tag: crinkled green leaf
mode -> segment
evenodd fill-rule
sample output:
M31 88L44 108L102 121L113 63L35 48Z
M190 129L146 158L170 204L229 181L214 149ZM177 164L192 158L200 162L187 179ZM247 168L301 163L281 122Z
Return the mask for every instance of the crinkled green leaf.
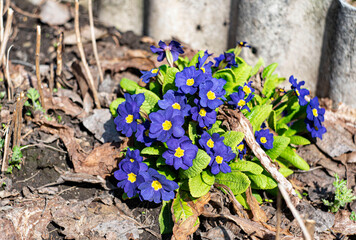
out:
M245 194L239 194L235 195L236 200L245 208L245 209L250 210L250 208L246 200Z
M199 174L192 178L189 178L189 185L190 193L194 198L198 198L203 196L208 193L211 187L212 186L204 182L201 174Z
M193 166L186 170L184 170L180 169L180 177L184 179L188 178L192 178L201 173L203 169L205 169L208 165L211 159L211 157L203 150L199 149L196 157L193 161Z
M166 150L162 147L154 146L156 147L147 147L141 150L141 154L146 155L162 155L162 153Z
M199 56L202 57L204 56L204 51L202 50L201 49L198 53L193 56L188 66L188 67L192 66L196 66L197 62L198 64Z
M294 166L302 170L308 171L310 168L307 162L298 155L295 151L295 150L288 146L282 153L280 156L281 157Z
M162 207L159 216L160 232L161 234L165 234L172 233L173 228L174 224L173 222L171 209L172 203L172 201L162 201Z
M138 83L132 80L126 78L122 78L120 82L120 87L127 92L131 94L135 94L136 93L136 89L141 88L138 84Z
M294 135L296 136L291 136L290 138L290 142L291 144L300 145L307 145L311 143L308 139L304 138L305 137Z
M263 79L264 78L271 76L275 69L276 69L278 65L277 63L273 63L269 65L265 68L264 69L262 75Z
M277 124L276 113L273 109L272 111L268 118L268 126L274 130L276 131L277 127Z
M32 88L31 88L27 90L27 94L26 94L28 98L32 100L34 102L40 98L40 95L38 91L36 90L38 89Z
M110 111L113 117L114 117L118 116L117 109L120 104L125 101L125 98L118 98L116 99L111 103L109 107L110 109Z
M263 172L263 168L258 164L254 162L250 161L240 160L239 161L230 163L229 165L233 171L249 172L255 174L260 174Z
M266 151L266 154L273 160L277 158L286 148L288 145L290 141L288 137L278 136L274 136L273 147L273 148Z
M220 184L223 184L229 187L235 195L240 194L246 191L249 186L251 182L248 177L248 176L241 172L237 171L233 171L229 173L220 173L216 175L216 177L215 181Z
M267 176L263 174L248 174L249 179L250 177L251 183L251 188L256 189L272 189L278 186L276 182L272 177Z
M162 89L163 94L165 94L169 89L176 90L177 90L177 88L174 83L175 77L177 72L179 72L179 70L177 68L171 67L169 68L168 69L166 75L164 77L164 81Z
M178 60L175 62L179 70L181 71L186 67L188 66L190 61L189 61L188 57L186 57L184 58L179 56Z
M161 166L157 169L157 172L165 176L167 179L172 181L176 179L177 175L176 171L169 166L165 165L164 167L163 165Z
M149 86L149 90L150 90L156 94L158 96L162 96L162 85L158 82L160 81L155 80L157 81L150 81Z
M245 135L241 132L233 131L229 131L221 135L225 138L224 139L223 141L225 145L231 147L232 149L235 153L237 152L236 148L239 143L243 140L244 136Z
M260 129L261 125L269 116L272 110L272 105L270 104L265 104L267 105L258 106L254 107L251 111L251 112L246 115L247 119L251 122L253 129L253 131L256 131Z
M149 90L142 88L137 88L136 90L136 94L143 93L144 93L145 97L145 100L141 106L142 111L143 110L148 114L156 108L157 108L157 104L160 99L156 94Z
M189 137L193 144L197 143L196 142L196 139L198 135L197 134L197 122L190 121L188 125L188 133Z
M276 74L273 75L266 78L262 92L262 94L269 98L274 93L275 89L278 84L278 75Z
M200 174L203 174L201 175L204 182L209 185L213 185L215 181L215 176L209 171L204 171Z
M245 82L249 79L251 70L252 68L251 66L244 62L239 64L237 68L233 68L233 71L235 74L236 81L235 79L236 86L243 86ZM236 88L235 90L237 90Z
M260 67L265 65L264 60L261 58L259 58L257 63L256 64L251 70L250 75L252 76L258 73L258 71L260 68Z
M191 200L186 192L182 191L179 191L176 196L176 197L173 201L172 205L173 215L174 215L173 218L175 223L179 223L181 224L190 217L194 215L193 209L188 205L187 201L189 201ZM199 220L199 218L197 218L197 220L195 224L193 225L195 226L200 223Z
M207 132L211 135L214 133L219 133L219 135L221 135L225 133L225 130L221 128L217 127L215 128L210 128Z

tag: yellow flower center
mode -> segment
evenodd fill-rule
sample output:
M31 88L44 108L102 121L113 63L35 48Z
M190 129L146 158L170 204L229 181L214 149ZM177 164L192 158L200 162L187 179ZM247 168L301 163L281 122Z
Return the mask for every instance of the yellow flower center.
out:
M194 79L193 78L189 78L188 80L187 78L186 85L191 86L194 84Z
M151 73L156 74L158 71L158 69L153 69L152 68Z
M240 45L243 46L245 44L242 42L240 42Z
M242 107L245 106L246 102L245 101L241 99L240 101L239 99L238 106Z
M203 71L204 74L206 71L204 67L199 68Z
M145 132L145 136L147 136L148 138L149 134L149 130L146 130Z
M317 109L313 109L312 111L314 116L317 117L318 117L318 114Z
M162 188L162 186L160 182L156 180L154 180L151 185L154 189L156 191Z
M176 103L172 104L173 109L175 109L180 110L181 108L180 104L179 103Z
M223 162L223 158L221 156L217 156L215 159L215 161L219 164L221 164Z
M201 117L205 117L206 115L206 110L203 108L201 108L199 112L199 114Z
M183 156L184 156L184 150L179 147L178 147L175 152L174 156L179 158Z
M214 100L216 97L214 92L210 91L207 93L208 100L209 99L210 100Z
M171 129L172 125L171 121L166 120L162 125L163 129L163 130L167 131Z
M251 89L247 86L245 86L244 85L243 90L245 93L247 95L251 93Z
M261 137L260 140L260 142L264 144L265 142L266 144L267 140L265 137Z
M240 144L242 145L237 146L237 148L239 151L243 151L244 147L244 144Z
M317 132L318 131L318 127L316 126L314 126L314 128Z
M133 163L135 160L131 158L130 161L131 162Z
M132 123L133 121L133 115L129 114L126 118L125 117L126 123Z
M134 183L136 180L136 175L133 173L129 173L128 176L128 181L131 181L129 182Z
M300 94L298 90L295 90L297 96L300 96Z
M214 146L214 141L211 139L210 138L207 142L207 146L211 148L215 147Z

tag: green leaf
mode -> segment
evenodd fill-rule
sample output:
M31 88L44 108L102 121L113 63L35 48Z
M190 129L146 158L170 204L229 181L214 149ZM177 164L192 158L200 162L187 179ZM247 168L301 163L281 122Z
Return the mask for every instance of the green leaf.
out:
M233 131L229 131L221 135L225 138L224 139L223 141L225 145L231 147L232 149L235 153L239 151L236 150L238 144L243 140L244 136L245 135L241 132Z
M236 86L243 86L245 82L249 79L251 70L252 68L251 66L244 62L239 64L238 63L238 67L233 69L234 74L235 72L236 80L235 79Z
M38 91L34 88L31 88L27 90L27 97L33 101L31 102L34 102L40 98L40 95Z
M226 84L224 86L225 91L226 89L227 94L234 92L234 89L237 85L236 81L236 77L234 73L231 69L220 69L222 70L218 70L213 76L213 77L218 79L222 79L226 80Z
M260 68L260 67L265 65L264 60L261 58L259 58L257 63L256 64L251 70L250 75L252 76L258 73L258 71Z
M246 115L247 119L251 122L253 129L254 132L260 129L261 125L269 116L272 110L272 105L270 104L265 104L267 105L258 106L254 107L251 111L251 112Z
M197 134L197 122L190 121L188 125L188 131L189 137L193 144L197 143L196 142L196 139L198 135Z
M189 178L189 185L190 193L194 198L198 198L203 196L208 193L211 187L212 186L204 182L201 174L199 174L192 178Z
M136 94L143 93L144 93L145 97L145 100L142 105L141 108L143 110L148 114L155 109L157 104L160 99L156 94L149 90L142 88L137 88L136 90Z
M127 92L131 94L135 94L136 90L136 89L141 88L136 82L126 78L122 78L120 82L120 87Z
M290 142L291 144L300 145L307 145L311 143L309 140L301 136L298 136L294 135L296 136L291 136L290 138Z
M109 107L110 109L110 111L113 117L116 118L114 117L118 116L117 109L119 105L123 102L125 102L125 99L123 98L118 98L116 99L111 103Z
M276 86L277 88L278 82L278 76L279 75L275 74L271 76L269 76L266 78L262 92L262 94L269 98L274 93Z
M174 222L177 223L181 223L188 219L190 217L194 215L193 209L188 205L187 201L191 201L190 200L187 193L182 191L179 191L172 203L172 208L174 216ZM194 225L199 224L199 218L197 218L197 222Z
M282 168L282 166L279 170L279 171L284 177L288 177L290 175L294 173L294 171L290 169L285 167L286 168Z
M162 85L158 82L160 81L150 81L149 86L149 90L150 90L156 94L157 96L161 96L162 94Z
M268 122L268 126L271 128L276 131L277 127L276 114L276 113L273 109L270 115L269 114Z
M202 57L204 56L204 52L205 51L201 50L196 54L194 55L189 64L188 67L192 66L196 66L197 62L198 64L199 56Z
M186 57L184 58L179 56L178 60L175 62L179 70L181 71L186 67L189 65L189 61L188 57Z
M157 172L165 176L167 179L172 181L176 179L177 178L177 174L176 171L174 171L171 167L166 165L164 167L163 165L158 168Z
M161 147L155 146L157 147L147 147L141 150L141 154L146 155L162 155L162 153L166 150L162 147Z
M273 160L280 156L281 153L285 150L288 145L290 141L288 137L278 136L274 136L273 147L273 148L266 151L266 154Z
M174 224L173 222L172 215L171 211L172 201L162 201L162 207L159 216L160 232L161 234L165 234L172 233L173 228Z
M192 178L201 173L203 169L205 169L208 165L211 159L211 157L204 151L200 149L199 149L196 157L193 161L193 166L186 170L184 170L180 169L180 176L182 179L191 178Z
M295 150L288 146L280 156L281 157L294 166L302 170L308 171L310 168L307 162L298 155L295 151Z
M275 69L276 69L278 65L277 63L273 63L269 65L263 70L262 77L265 78L271 76Z
M256 189L272 189L278 186L277 185L277 184L273 178L262 174L254 175L256 174L248 174L248 176L251 180L252 181L251 186L251 188Z
M213 185L215 181L215 177L211 172L207 171L203 171L201 174L203 175L201 175L204 182L209 185Z
M235 195L236 199L245 209L250 210L250 208L246 200L245 194L239 194Z
M237 171L233 171L229 173L220 173L216 175L216 179L215 181L220 184L223 184L229 187L235 195L240 194L246 191L249 186L251 182L248 177L248 176L241 172Z
M225 130L221 128L217 127L215 128L211 128L208 130L206 131L211 135L214 133L219 133L219 135L221 135L225 133Z
M169 68L168 68L167 72L164 78L164 81L162 91L164 95L169 89L176 90L177 90L177 88L174 83L175 77L177 72L179 72L179 70L177 68L171 67Z
M238 160L240 161L234 162L228 165L230 166L232 171L251 172L249 173L256 174L260 174L263 172L263 168L258 164L254 162L250 161Z

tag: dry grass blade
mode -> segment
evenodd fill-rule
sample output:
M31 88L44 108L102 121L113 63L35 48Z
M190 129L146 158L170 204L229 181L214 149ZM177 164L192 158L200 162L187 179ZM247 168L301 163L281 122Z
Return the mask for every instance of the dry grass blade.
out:
M10 8L8 11L7 20L4 35L1 43L0 52L0 66L3 62L6 48L7 43L9 39L12 26L13 14L13 10Z
M56 49L57 57L57 63L56 76L60 77L62 73L62 60L63 44L63 32L61 32L59 38L59 40L57 44L57 51Z
M97 91L95 87L93 78L92 76L87 62L86 59L83 47L81 40L79 24L79 1L77 0L75 2L75 28L77 43L78 49L80 53L81 59L84 66L85 71L87 76L88 82L89 87L93 94L95 104L97 108L101 109L100 102L99 100Z
M41 37L41 28L38 24L37 28L36 39L36 53L35 57L36 67L37 87L39 92L41 104L42 104L43 109L46 109L45 104L42 88L42 83L40 73L40 55Z

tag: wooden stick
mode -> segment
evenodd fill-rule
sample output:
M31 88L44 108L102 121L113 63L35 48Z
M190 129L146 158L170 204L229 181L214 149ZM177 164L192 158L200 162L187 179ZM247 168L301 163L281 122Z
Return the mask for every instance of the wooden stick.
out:
M36 45L36 53L35 57L36 67L37 87L39 92L41 105L42 105L43 109L46 109L45 104L42 88L42 83L40 73L40 55L41 37L41 28L38 24L37 26L37 30Z
M79 1L77 0L75 2L75 28L77 43L78 49L80 53L81 59L83 63L85 71L87 75L89 88L91 89L94 99L95 104L98 109L101 109L100 102L98 96L97 91L95 87L93 78L91 73L87 62L86 59L83 47L81 40L79 24Z
M0 22L0 42L2 43L4 35L4 31L3 20L3 9L4 11L3 6L4 8L3 4L3 0L0 0L0 15L1 13L0 17L1 15Z
M5 69L7 82L8 84L8 98L10 102L12 99L13 94L14 90L13 91L13 86L10 74L9 67L9 57L10 51L13 46L14 45L11 45L8 50L7 52L6 61L6 67Z
M278 190L277 197L277 210L276 214L277 218L276 223L276 236L275 240L280 240L280 235L279 237L281 230L281 215L282 215L281 211L282 205L281 198L281 194Z
M88 6L89 18L91 34L93 49L94 54L98 69L100 79L100 83L102 83L104 80L104 78L100 62L98 54L97 46L95 37L94 26L93 15L92 4L92 0L88 0Z
M10 35L12 24L13 15L13 11L10 7L8 11L8 12L6 25L4 35L2 43L1 41L0 54L0 65L1 65L4 59L5 52L7 43Z
M305 240L312 240L310 235L300 215L294 206L286 190L282 184L278 184L278 189L279 187L280 192L285 200L286 203L295 218L300 226L303 233L304 237Z
M57 56L57 63L56 76L59 77L61 76L62 72L62 59L63 43L63 32L61 32L59 38L58 44L57 47L57 52L56 50Z
M49 82L50 96L52 100L53 89L54 87L54 66L52 62L50 65L50 75Z

